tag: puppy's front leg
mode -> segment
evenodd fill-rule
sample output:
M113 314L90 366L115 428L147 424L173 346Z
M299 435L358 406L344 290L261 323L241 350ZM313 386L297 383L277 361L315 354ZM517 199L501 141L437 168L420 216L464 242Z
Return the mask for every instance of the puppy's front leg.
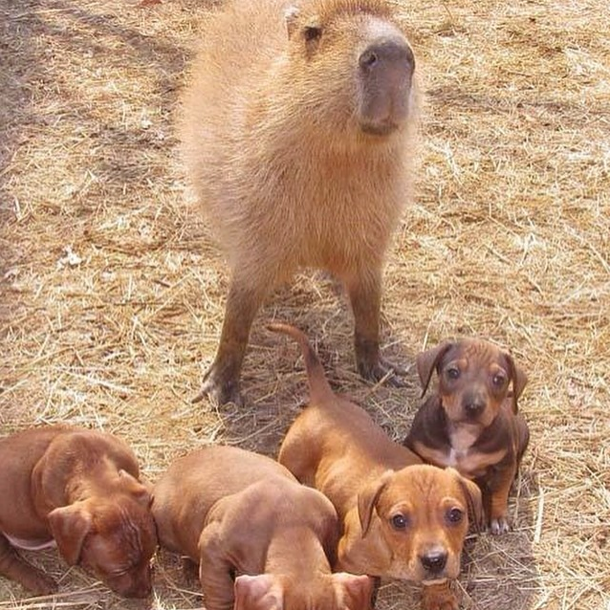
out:
M208 610L232 610L234 603L234 588L233 573L234 567L227 558L226 547L226 540L224 546L219 534L220 527L218 523L212 523L205 528L201 535L199 542L200 559L199 576L204 596L205 605Z
M438 584L424 585L422 593L422 604L423 610L458 610L459 605L455 594L451 589L449 579L444 582Z
M508 532L510 528L507 518L508 508L508 498L511 486L516 474L516 464L512 464L508 467L496 470L488 482L488 487L491 494L491 503L489 519L490 532L495 535L502 534Z
M46 595L57 591L57 583L51 578L33 566L21 559L15 550L5 537L0 533L0 574L19 583L25 588L37 595Z

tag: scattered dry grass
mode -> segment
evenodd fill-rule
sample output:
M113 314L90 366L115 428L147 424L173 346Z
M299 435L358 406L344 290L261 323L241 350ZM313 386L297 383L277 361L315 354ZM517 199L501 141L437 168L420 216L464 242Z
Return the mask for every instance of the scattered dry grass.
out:
M0 434L47 422L67 421L120 434L131 443L153 481L176 455L209 442L228 442L273 455L306 392L296 347L264 330L262 321L273 318L298 323L316 341L333 384L353 394L394 438L403 438L419 400L414 373L406 391L365 386L354 373L351 349L351 324L344 299L315 274L305 274L269 300L256 325L244 372L244 388L251 405L242 411L189 403L215 350L223 314L227 272L196 211L185 205L184 184L172 129L177 93L197 35L197 25L210 3L180 0L139 8L136 3L107 0L0 0ZM461 582L465 608L496 609L610 609L610 566L608 542L610 522L610 346L610 38L610 15L603 0L415 1L404 5L420 62L426 66L428 101L418 198L405 217L388 263L384 304L387 352L409 365L420 348L449 336L477 334L509 346L531 377L521 405L533 432L513 508L517 513L515 531L499 539L484 535L473 541ZM27 601L21 588L0 578L0 608L142 608L146 603L120 600L78 569L69 570L52 551L32 558L61 580L61 596ZM201 608L195 585L185 583L174 555L159 554L153 609ZM418 608L416 591L407 585L384 586L379 603L381 610Z

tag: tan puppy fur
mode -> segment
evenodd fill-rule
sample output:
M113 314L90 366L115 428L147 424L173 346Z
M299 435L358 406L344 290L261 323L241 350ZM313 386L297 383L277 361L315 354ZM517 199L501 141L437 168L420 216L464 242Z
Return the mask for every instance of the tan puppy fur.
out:
M56 590L57 584L49 577L20 558L15 548L34 549L56 544L60 553L69 565L80 565L90 571L118 594L128 597L145 597L151 592L150 560L157 547L155 528L150 511L151 497L145 485L138 480L139 468L134 455L124 442L109 434L64 426L50 426L22 432L0 439L0 574L15 580L34 593L47 594Z
M207 610L310 610L317 607L326 610L369 610L373 584L370 578L344 573L332 574L329 557L334 557L338 533L338 519L333 506L323 494L299 484L289 471L270 458L233 447L213 446L194 452L174 462L155 487L153 509L161 544L171 550L185 554L199 566L199 575Z
M289 334L299 342L303 351L310 384L310 402L288 431L280 450L279 459L300 481L322 491L333 503L343 524L343 535L339 543L337 568L357 573L423 582L423 605L427 610L456 609L457 601L449 586L449 579L455 579L459 573L461 553L469 522L469 511L478 522L482 509L479 488L452 469L443 470L422 464L415 454L389 439L362 408L332 392L318 359L303 333L290 326L274 324L269 329Z

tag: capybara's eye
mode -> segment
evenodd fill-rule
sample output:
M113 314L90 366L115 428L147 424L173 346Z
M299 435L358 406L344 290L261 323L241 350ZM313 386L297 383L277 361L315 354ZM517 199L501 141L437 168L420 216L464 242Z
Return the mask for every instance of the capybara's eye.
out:
M505 384L506 380L507 379L505 375L501 373L497 373L493 376L492 381L495 387L501 387Z
M460 371L457 367L453 366L451 367L450 367L446 370L446 374L448 378L453 380L458 379L460 375Z
M321 28L317 26L306 26L304 29L304 37L307 42L318 40L321 36L322 32Z
M391 519L391 523L394 529L400 530L404 530L407 526L408 521L405 516L401 514L396 514Z
M451 509L446 513L446 518L448 522L455 524L459 523L462 521L464 514L462 510L455 507Z

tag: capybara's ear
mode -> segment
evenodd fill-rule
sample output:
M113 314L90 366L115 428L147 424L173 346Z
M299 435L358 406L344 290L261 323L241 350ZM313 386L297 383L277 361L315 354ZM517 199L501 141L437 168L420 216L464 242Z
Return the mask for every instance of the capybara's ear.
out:
M364 575L356 575L344 572L332 574L333 583L338 594L337 598L345 601L339 605L350 609L351 610L369 610L372 606L372 598L375 582L374 578Z
M121 485L125 491L133 496L135 500L147 508L152 504L152 493L153 485L146 481L140 481L124 470L122 468L118 473Z
M71 505L55 509L49 513L48 518L49 527L58 547L60 553L69 565L76 565L79 561L84 541L86 537L92 530L93 525L91 513L82 501Z
M436 347L419 353L416 358L416 363L418 374L422 388L422 397L424 396L428 388L433 372L437 367L441 359L445 354L453 345L453 343L445 341Z
M284 16L288 37L291 38L297 28L297 23L299 14L299 10L297 6L293 5L287 7L284 11Z
M456 478L463 493L468 508L469 518L475 529L478 533L485 528L484 513L481 490L476 483L460 475L458 471L452 468L447 468L447 470L452 472Z
M521 395L528 381L528 378L525 372L517 365L515 363L512 355L506 353L505 355L507 363L513 386L513 409L514 413L518 413L518 407L517 400Z
M244 575L239 576L235 579L234 588L234 593L235 599L234 610L282 610L283 606L283 588L281 583L276 576L268 574L261 574L256 576Z
M366 535L370 527L373 511L382 492L394 472L393 470L388 470L379 478L365 488L362 492L358 494L358 513L363 537Z

